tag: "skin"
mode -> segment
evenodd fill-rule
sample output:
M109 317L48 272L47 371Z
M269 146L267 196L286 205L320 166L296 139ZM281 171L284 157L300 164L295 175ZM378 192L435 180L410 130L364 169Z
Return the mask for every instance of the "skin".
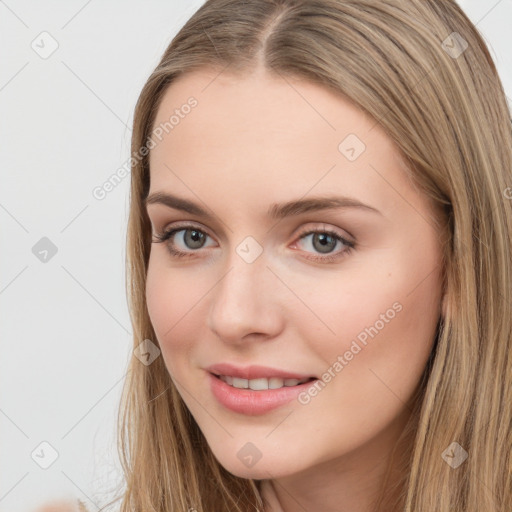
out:
M157 113L155 127L164 121L192 95L199 104L150 151L150 193L167 192L200 204L213 214L207 219L158 204L147 205L154 235L187 220L207 235L203 245L186 245L185 230L174 235L174 248L191 254L186 259L171 256L165 243L152 243L146 287L147 306L168 371L220 464L236 476L264 480L264 496L274 503L265 510L287 512L308 510L368 512L380 486L388 456L409 415L407 404L422 375L433 344L436 324L443 310L439 234L434 227L432 205L407 178L398 150L375 122L338 95L305 80L274 78L261 69L243 78L205 69L182 76L168 88ZM320 377L367 327L372 326L397 301L403 307L367 344L308 404L292 402L262 415L248 416L225 409L211 394L206 366L219 362L265 365ZM378 209L380 214L355 208L333 209L307 213L277 221L265 216L271 203L328 195L347 195ZM300 239L303 229L331 229L357 244L348 254L342 241L325 254L312 234ZM367 147L357 159L351 162L337 148L348 134L355 134ZM257 240L264 252L250 264L235 249L248 235ZM262 453L259 462L248 468L236 455L248 441ZM332 263L308 259L338 253L341 257Z

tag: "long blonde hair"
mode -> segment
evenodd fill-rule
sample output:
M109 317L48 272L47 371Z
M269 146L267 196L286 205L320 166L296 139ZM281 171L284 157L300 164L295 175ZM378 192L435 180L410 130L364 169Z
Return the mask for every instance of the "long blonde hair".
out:
M127 291L134 334L133 349L147 339L159 344L149 319L145 298L145 281L151 245L151 228L143 203L149 188L149 160L145 148L152 133L156 111L167 88L181 74L206 67L244 76L260 64L275 75L300 77L338 92L374 119L403 153L413 180L443 213L448 232L443 263L447 313L439 321L434 349L419 386L411 420L402 437L398 455L403 471L399 479L383 488L383 504L392 491L398 491L397 500L389 503L393 510L407 512L510 512L512 508L512 135L510 114L497 70L482 37L454 0L208 0L187 22L172 41L143 88L135 109L132 145L131 190L127 246ZM119 448L126 486L120 499L122 512L210 512L263 510L259 481L233 476L218 463L171 380L161 356L148 366L132 357L119 410ZM457 442L469 456L457 469L444 461Z

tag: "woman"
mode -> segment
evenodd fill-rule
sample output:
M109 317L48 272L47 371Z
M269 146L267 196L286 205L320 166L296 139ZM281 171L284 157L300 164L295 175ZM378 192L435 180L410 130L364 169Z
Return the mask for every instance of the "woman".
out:
M134 353L125 387L120 419L120 447L127 486L121 497L121 511L340 511L471 512L511 510L512 382L512 140L510 115L497 71L480 34L453 0L208 0L174 38L142 90L134 115L132 177L128 243L128 287L134 332Z

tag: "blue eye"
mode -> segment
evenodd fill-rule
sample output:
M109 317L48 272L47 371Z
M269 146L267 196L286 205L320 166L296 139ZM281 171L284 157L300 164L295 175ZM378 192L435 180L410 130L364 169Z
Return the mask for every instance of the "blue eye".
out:
M164 232L155 234L155 239L152 243L162 243L167 242L167 248L171 256L178 258L188 257L192 257L193 253L205 247L205 240L210 237L207 233L193 225L181 225ZM319 229L302 232L299 236L300 242L313 234L311 244L314 250L319 251L320 254L313 255L305 258L316 261L325 262L336 261L350 253L355 246L354 242L349 241L333 230L325 229ZM183 232L180 243L191 250L187 251L176 249L175 234ZM341 245L341 250L331 254L332 250L336 248L337 245Z

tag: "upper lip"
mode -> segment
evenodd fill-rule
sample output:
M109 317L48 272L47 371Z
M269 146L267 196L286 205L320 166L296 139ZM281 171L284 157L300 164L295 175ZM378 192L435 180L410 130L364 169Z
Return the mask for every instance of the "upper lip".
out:
M244 367L240 367L227 363L220 363L204 368L211 373L218 375L229 376L246 379L271 378L273 377L285 379L296 379L300 380L313 377L312 375L302 374L285 370L274 368L257 365L252 365Z

